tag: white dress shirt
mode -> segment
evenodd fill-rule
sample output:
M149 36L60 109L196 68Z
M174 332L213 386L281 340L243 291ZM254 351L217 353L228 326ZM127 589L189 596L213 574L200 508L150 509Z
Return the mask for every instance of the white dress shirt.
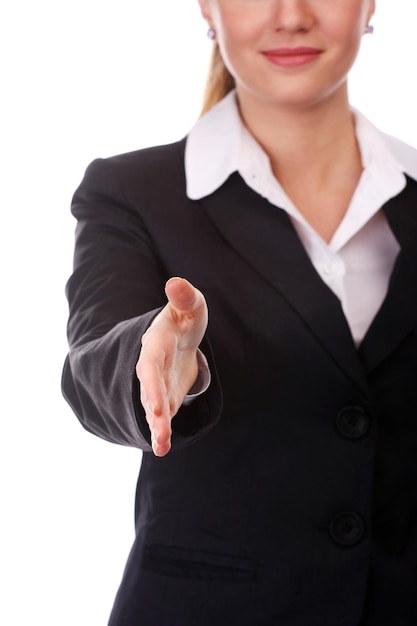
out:
M287 212L318 274L339 298L356 345L359 345L385 297L391 272L400 246L391 231L381 207L391 198L399 194L406 185L405 173L417 180L417 150L398 140L381 133L359 111L353 110L356 124L356 133L362 160L363 172L346 214L329 243L325 242L298 211L274 176L267 155L242 123L238 109L235 92L231 92L199 120L188 135L185 156L187 195L190 199L200 199L212 193L222 185L232 173L239 172L246 184L274 205Z

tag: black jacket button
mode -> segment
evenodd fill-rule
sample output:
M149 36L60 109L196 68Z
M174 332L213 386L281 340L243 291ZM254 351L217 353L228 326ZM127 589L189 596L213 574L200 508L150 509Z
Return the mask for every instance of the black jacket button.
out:
M330 535L335 542L342 546L352 546L358 543L363 537L365 533L365 525L361 516L354 512L342 512L333 519L330 525Z
M348 406L341 410L336 417L336 426L339 433L344 437L351 439L358 439L364 437L368 432L370 428L370 420L369 416L364 409L358 406Z

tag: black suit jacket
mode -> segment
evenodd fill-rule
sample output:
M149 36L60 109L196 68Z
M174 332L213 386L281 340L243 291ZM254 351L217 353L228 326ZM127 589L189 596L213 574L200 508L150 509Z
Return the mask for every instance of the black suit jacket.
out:
M111 626L357 626L416 626L417 613L417 183L409 178L406 189L383 208L401 247L386 298L359 350L355 349L340 303L316 273L285 212L271 205L246 186L238 174L232 175L218 191L198 202L186 198L183 161L184 141L170 146L149 149L92 163L73 199L73 212L78 221L74 272L68 283L70 352L63 373L63 393L86 429L107 440L144 449L136 502L137 535L110 619ZM209 390L175 416L173 450L164 458L153 457L134 372L143 333L164 302L164 282L173 275L184 276L205 293L211 321L202 348L208 357L213 379Z

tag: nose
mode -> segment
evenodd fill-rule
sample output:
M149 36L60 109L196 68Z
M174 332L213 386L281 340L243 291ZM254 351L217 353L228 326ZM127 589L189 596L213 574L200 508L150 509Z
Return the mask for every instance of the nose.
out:
M274 5L274 22L276 30L282 30L292 32L306 31L310 29L314 22L314 17L311 0L275 0Z

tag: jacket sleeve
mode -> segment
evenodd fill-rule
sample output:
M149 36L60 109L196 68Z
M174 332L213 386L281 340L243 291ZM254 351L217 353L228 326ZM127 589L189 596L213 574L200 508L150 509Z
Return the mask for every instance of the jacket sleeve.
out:
M135 367L140 352L142 335L166 301L163 285L170 276L157 251L143 216L144 207L134 206L117 183L117 170L112 159L99 159L90 165L80 186L74 194L72 212L77 221L73 272L67 284L66 292L69 304L68 338L70 350L65 362L62 380L62 393L84 427L89 431L111 442L150 450L150 434L140 400L139 383L135 374ZM173 420L173 449L187 445L203 437L217 423L221 410L221 392L208 340L205 337L200 347L207 357L212 376L210 388L187 406L182 406Z

